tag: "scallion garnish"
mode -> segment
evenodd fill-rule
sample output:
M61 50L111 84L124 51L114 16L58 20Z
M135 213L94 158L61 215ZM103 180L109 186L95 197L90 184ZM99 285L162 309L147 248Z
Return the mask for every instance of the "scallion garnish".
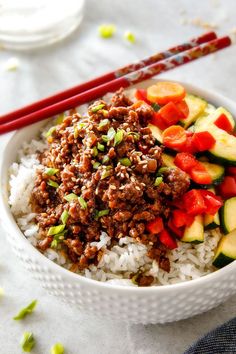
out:
M116 134L115 133L114 142L114 146L116 146L120 144L122 142L124 134L123 130L118 130Z
M100 217L108 215L110 211L109 209L105 209L103 210L97 211L96 215L96 219L100 218Z
M77 128L80 130L85 127L86 124L81 122L77 124Z
M62 344L60 343L56 343L56 344L52 346L50 350L50 354L64 354L64 348Z
M52 241L50 247L53 248L57 248L58 245L58 241L56 239Z
M107 137L109 141L113 139L115 137L116 133L115 129L112 127L108 130L107 135Z
M50 227L48 231L47 236L50 236L59 234L64 231L65 227L65 225L56 225L58 226L54 226Z
M109 160L109 156L105 155L103 158L102 163L103 164L107 163L108 161L109 163L110 158Z
M72 193L69 194L65 196L64 197L65 200L69 202L74 200L78 199L78 196L76 194Z
M15 317L12 318L15 320L20 320L24 318L29 314L31 314L35 308L37 304L37 300L32 301L28 306L27 306L21 310L20 311Z
M151 105L155 112L158 112L160 110L161 106L160 106L156 103L155 102L151 104Z
M109 38L113 36L116 31L116 27L112 24L102 24L104 25L100 25L98 31L99 29L99 33L102 38Z
M160 174L164 173L170 170L170 168L168 167L161 167L158 171L159 175Z
M21 342L20 342L22 350L25 352L30 352L34 346L35 344L35 340L32 332L24 332L22 339L21 337Z
M92 112L95 113L102 109L102 108L106 105L102 103L96 106L93 106L91 109Z
M128 135L132 135L136 141L140 139L140 134L136 132L128 132L127 136Z
M93 169L97 170L101 164L100 162L95 162L91 165L93 165Z
M107 119L104 119L100 121L98 128L102 128L110 123L111 122ZM104 110L103 111L104 113Z
M77 139L79 135L79 130L77 126L75 126L74 129L74 138Z
M97 147L97 149L103 152L104 152L105 148L106 147L102 144L98 142Z
M69 217L69 212L66 210L65 209L61 215L61 220L63 224L67 224L66 223Z
M132 32L128 31L127 30L124 34L124 39L128 41L133 44L134 42L135 44L136 39L134 34Z
M54 126L50 128L45 135L45 137L47 137L51 136L56 129L56 126Z
M59 173L59 169L51 168L47 168L45 172L48 176L52 176L56 174L58 171Z
M47 184L52 187L57 188L59 187L59 184L56 182L52 180L48 180L50 181L47 181Z
M56 125L58 125L62 123L64 119L65 115L66 114L62 113L58 115L55 121Z
M86 209L87 207L87 203L83 198L81 195L78 199L80 205L82 209Z
M101 175L101 178L102 180L110 176L112 172L111 170L111 166L107 166L106 168L107 169L103 171Z
M92 152L93 157L96 157L98 155L98 151L96 147L93 147Z
M123 165L129 167L127 166L131 166L132 163L131 162L129 158L123 158L119 159L119 162Z
M107 143L109 140L107 136L108 135L102 135L102 140Z
M163 181L163 177L159 176L157 177L156 178L154 184L154 186L159 186Z

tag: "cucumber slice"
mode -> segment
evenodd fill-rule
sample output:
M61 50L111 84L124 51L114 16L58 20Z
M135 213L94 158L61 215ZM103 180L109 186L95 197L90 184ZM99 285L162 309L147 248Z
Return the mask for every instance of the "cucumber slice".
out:
M213 229L219 227L220 225L220 218L219 213L218 211L215 215L205 214L204 217L204 229L207 230ZM207 189L213 193L215 193L215 189L213 188L209 188L211 189Z
M199 215L195 216L193 223L188 227L185 228L184 234L181 240L181 241L195 243L195 244L204 242L204 232L203 219L202 215Z
M163 152L162 157L163 165L167 167L175 167L176 169L176 165L174 163L174 156L164 153Z
M189 127L192 123L196 121L196 120L202 112L203 113L207 106L207 102L201 98L190 94L187 94L185 98L185 100L187 104L189 109L189 113L187 118L180 120L180 125L181 125L185 128Z
M218 107L220 108L214 109L210 108L206 109L204 113L208 110L208 114L204 114L202 115L196 120L195 125L196 126L203 125L207 124L208 126L210 123L214 123L217 120L220 115L225 114L232 126L232 130L234 130L235 126L235 121L231 113L224 108L222 107Z
M217 185L221 183L223 180L225 172L225 168L222 166L215 164L204 161L201 161L202 165L206 166L205 167L212 179L212 183L213 185Z
M225 234L229 233L230 232L235 229L236 229L236 197L233 197L226 200L220 211L221 222L222 228Z
M219 163L223 164L236 165L236 137L227 133L227 132L221 129L214 125L214 121L218 118L219 114L227 112L227 117L231 117L232 120L234 118L224 109L221 107L216 110L210 115L197 121L195 127L195 131L198 132L205 131L209 131L212 135L215 138L216 142L213 148L209 150L208 155L211 159Z
M218 268L219 268L223 267L230 263L236 259L236 230L234 230L228 234L223 236L220 241L217 248L215 256L213 261L213 265Z
M157 142L157 144L160 144L158 145L162 144L163 140L162 135L162 130L160 129L156 126L152 124L148 124L148 126L150 129L152 133L152 134L155 138Z

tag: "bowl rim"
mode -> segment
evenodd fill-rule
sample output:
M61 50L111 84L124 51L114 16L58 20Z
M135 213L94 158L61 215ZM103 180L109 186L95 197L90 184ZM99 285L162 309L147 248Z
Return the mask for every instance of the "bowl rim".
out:
M78 282L82 285L94 287L94 286L101 290L111 291L115 290L122 293L127 291L131 293L138 294L144 293L147 294L155 294L168 291L168 293L177 291L179 289L194 286L198 287L210 281L214 282L215 278L223 277L236 268L236 261L231 262L230 264L218 270L195 279L189 281L185 281L173 284L159 285L147 287L138 287L113 284L88 278L84 276L70 271L46 257L31 244L24 235L17 224L11 212L8 200L4 194L4 190L7 195L8 185L3 185L5 178L8 182L8 172L4 167L9 146L14 146L14 140L29 126L12 133L8 134L7 139L0 157L0 179L1 183L0 202L0 214L1 222L5 231L6 238L12 232L17 236L22 243L40 264L46 266L56 274L59 272L69 280ZM199 87L182 81L174 80L176 82L178 82L184 86L187 91L202 97L211 103L219 101L223 101L225 106L234 107L236 115L236 103L232 100L212 90L207 90L199 88ZM150 84L159 80L154 78L132 87L131 88L141 87ZM173 81L169 79L164 79L164 81ZM38 123L31 125L33 126Z

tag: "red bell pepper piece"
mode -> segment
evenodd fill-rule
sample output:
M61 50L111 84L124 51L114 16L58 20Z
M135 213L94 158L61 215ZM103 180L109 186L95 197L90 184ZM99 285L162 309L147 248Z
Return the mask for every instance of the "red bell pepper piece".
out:
M139 100L143 101L150 105L151 105L151 103L147 98L147 91L144 89L138 89L134 92L136 93L134 94L136 99Z
M189 173L192 180L197 183L200 184L211 184L212 182L212 178L206 169L203 164L201 164L198 160L196 164Z
M171 236L167 230L164 230L160 233L159 238L162 244L164 244L167 248L172 249L174 249L178 247L176 240Z
M172 219L170 217L167 224L168 226L168 227L170 230L171 231L175 234L174 235L181 239L182 238L184 233L184 229L182 228L177 228L174 224Z
M206 209L206 213L211 215L215 215L223 204L223 202L221 198L210 191L205 190L201 190L201 193L203 197L205 203Z
M163 221L161 217L156 217L154 220L150 221L146 224L146 229L152 234L157 234L161 232L164 228Z
M227 170L228 174L231 175L236 176L236 167L228 167Z
M223 197L221 198L227 199L236 196L236 182L235 177L231 176L225 176L224 180L223 181L218 187L219 194Z
M189 108L185 100L181 100L183 101L176 102L175 104L178 110L182 113L183 117L182 119L184 119L188 117L189 113Z
M194 215L199 215L205 212L206 210L204 199L201 193L201 190L193 189L184 194L183 198L184 200L185 209L188 214L191 215L196 216Z
M189 172L197 163L197 161L195 157L191 154L183 152L179 153L176 154L174 161L175 165L181 169L186 172Z
M217 119L214 123L217 127L223 130L224 130L229 133L232 133L233 129L232 125L229 120L227 116L226 115L222 113Z
M163 137L163 145L173 149L180 149L185 145L187 138L187 137L185 129L180 126L176 125L173 125L164 130L164 131L162 135Z
M164 130L168 127L167 126L164 121L162 117L159 113L160 112L154 112L152 117L150 121L150 123L158 127L159 129Z
M172 214L173 218L173 224L178 228L185 226L190 226L192 223L194 219L194 217L190 215L187 214L187 212L180 210L174 210Z
M184 117L183 113L181 112L173 102L169 102L158 111L158 112L161 116L167 127L171 126L175 124L181 119Z
M210 150L214 145L216 141L214 137L207 131L203 131L203 132L194 133L193 136L192 141L195 146L197 151L203 151Z

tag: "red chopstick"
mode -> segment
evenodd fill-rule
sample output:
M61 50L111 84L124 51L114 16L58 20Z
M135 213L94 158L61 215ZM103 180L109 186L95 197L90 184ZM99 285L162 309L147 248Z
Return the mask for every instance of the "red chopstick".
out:
M76 86L64 91L36 102L14 111L1 116L0 119L0 124L6 123L13 120L29 114L71 97L77 95L90 89L123 76L129 73L137 70L141 68L167 58L196 46L210 41L217 38L216 32L209 32L197 37L192 39L185 43L178 45L167 50L146 58L136 63L130 64L117 70L111 72L87 82Z
M101 85L91 89L83 93L79 94L40 110L27 115L16 120L5 124L0 125L0 134L14 130L50 117L62 112L103 96L105 93L115 91L121 87L128 87L157 75L161 73L195 60L199 58L215 52L229 46L231 43L230 37L226 36L211 41L178 54L172 57L150 65Z

